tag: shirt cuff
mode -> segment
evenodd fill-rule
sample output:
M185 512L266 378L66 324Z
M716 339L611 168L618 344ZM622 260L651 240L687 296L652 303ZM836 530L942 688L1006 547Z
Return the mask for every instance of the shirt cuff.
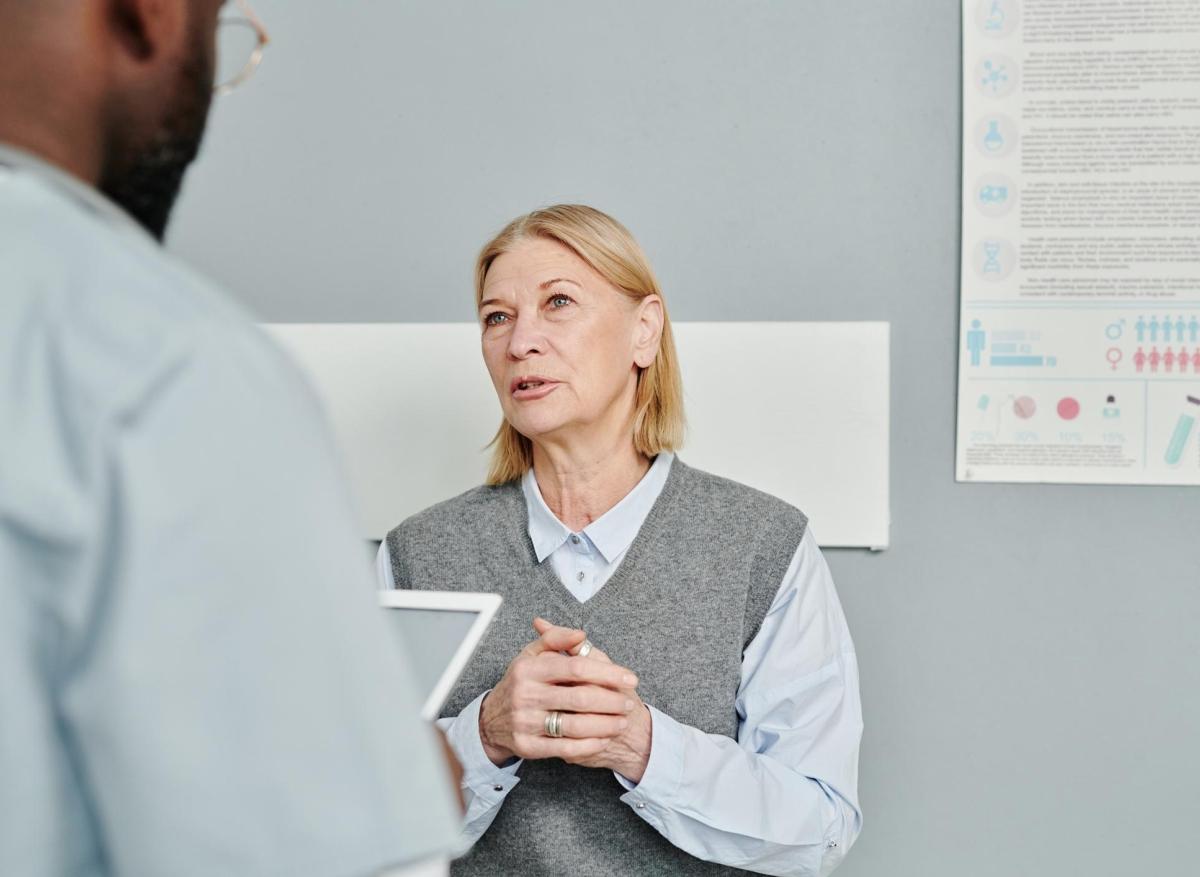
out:
M463 768L462 786L475 796L470 809L476 809L476 803L488 807L498 804L520 781L517 772L523 763L523 759L516 759L511 763L499 768L491 762L484 750L479 731L479 715L482 701L491 690L480 695L468 704L460 714L443 727L449 742Z
M668 809L670 803L676 796L681 784L684 766L684 754L688 728L666 714L647 704L652 723L651 749L648 762L640 783L635 784L619 774L614 773L617 780L628 792L619 799L630 806L643 818L647 818L657 810Z

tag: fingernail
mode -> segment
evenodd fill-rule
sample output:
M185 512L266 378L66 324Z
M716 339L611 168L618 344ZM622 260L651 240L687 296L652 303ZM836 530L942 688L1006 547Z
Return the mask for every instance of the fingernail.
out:
M632 674L626 674L623 679L623 681L627 687L636 687L638 681L636 676Z
M626 700L624 706L624 710L627 712L632 711L635 705L632 700Z

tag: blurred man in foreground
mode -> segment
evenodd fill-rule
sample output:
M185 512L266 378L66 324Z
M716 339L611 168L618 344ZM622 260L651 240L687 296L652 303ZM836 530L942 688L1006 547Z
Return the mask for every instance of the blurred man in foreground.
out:
M185 170L197 154L214 88L219 20L238 14L259 34L258 58L266 34L246 5L198 0L0 0L0 778L0 874L370 874L444 860L459 830L451 785L433 730L417 719L418 698L374 600L343 481L318 406L292 368L230 299L167 255L159 245ZM224 87L246 77L246 65Z

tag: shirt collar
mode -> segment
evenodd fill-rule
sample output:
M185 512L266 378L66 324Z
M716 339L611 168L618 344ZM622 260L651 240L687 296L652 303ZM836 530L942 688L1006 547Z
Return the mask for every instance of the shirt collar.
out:
M551 511L546 504L541 494L532 467L523 476L521 484L527 508L528 531L538 562L542 562L568 539L571 532Z
M69 198L92 214L113 225L134 231L150 240L154 240L145 229L120 207L91 186L60 168L25 150L0 142L0 168L7 167L13 170L31 173Z
M647 473L631 491L615 506L585 528L583 532L609 564L626 551L638 533L665 485L674 457L673 453L665 452L658 455ZM570 529L557 518L545 503L531 467L523 476L521 485L526 502L529 523L528 532L539 563L564 544L571 534Z

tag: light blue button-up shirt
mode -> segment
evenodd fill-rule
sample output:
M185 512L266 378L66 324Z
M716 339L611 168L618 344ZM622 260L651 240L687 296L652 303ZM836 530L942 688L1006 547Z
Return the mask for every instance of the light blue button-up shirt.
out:
M862 828L857 791L858 756L862 727L856 655L830 573L809 527L797 549L759 631L744 654L736 707L740 718L736 741L679 723L652 705L652 749L645 773L637 785L616 774L626 793L620 799L675 845L700 858L768 874L826 875L840 863ZM624 557L667 481L673 454L660 454L638 485L612 509L575 534L546 505L531 469L522 479L531 542L539 563L549 561L563 585L580 601L588 600L604 586ZM484 754L478 728L481 694L456 717L440 720L464 767L463 791L469 803L463 842L470 845L488 829L504 800L519 781L520 761L498 768ZM383 587L395 587L385 541L376 560Z
M87 187L22 153L0 148L0 875L365 875L433 856L454 846L459 822L432 729L418 719L418 698L374 593L334 450L312 395L289 364L237 307L171 258L120 210Z

